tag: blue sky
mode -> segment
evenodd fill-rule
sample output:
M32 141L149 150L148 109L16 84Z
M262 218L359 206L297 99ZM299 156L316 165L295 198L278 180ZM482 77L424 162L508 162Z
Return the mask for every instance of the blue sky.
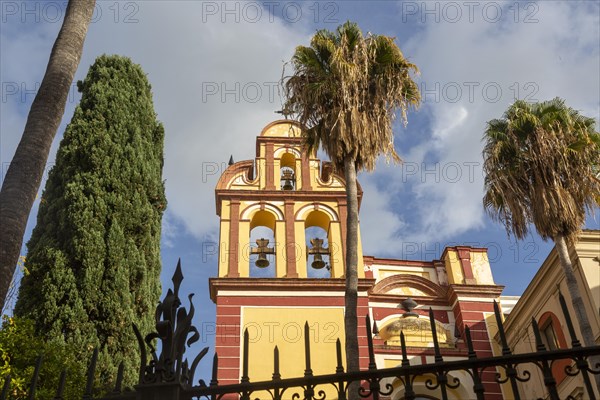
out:
M163 222L163 285L165 289L180 256L185 277L182 293L195 292L196 324L203 334L202 344L212 346L214 337L209 334L215 308L208 296L207 278L217 274L214 250L219 221L215 213L214 184L232 153L236 161L253 158L255 138L266 124L277 118L282 103L275 86L282 74L282 67L297 45L307 45L315 29L333 29L347 20L356 21L364 31L394 36L407 58L422 70L418 80L425 101L418 111L409 113L407 126L396 125L396 148L406 164L394 167L381 162L375 172L358 176L365 192L360 216L365 255L426 260L438 258L445 245L462 244L489 248L495 282L507 286L503 294L520 295L552 247L533 233L524 241L509 240L503 228L486 217L481 202L483 190L481 139L486 121L499 117L515 97L537 102L559 96L584 114L599 119L600 87L600 2L590 1L488 1L484 2L422 1L312 1L304 2L256 1L156 1L99 1L76 78L80 80L100 53L127 55L144 68L153 87L155 108L166 129L164 174L169 204ZM2 86L0 109L0 165L3 176L18 143L35 90L43 73L64 12L64 2L4 1L0 1L0 79ZM77 103L78 95L74 86L47 165L51 168L58 143ZM29 237L38 210L35 203L27 232ZM598 217L588 219L588 227L599 229Z

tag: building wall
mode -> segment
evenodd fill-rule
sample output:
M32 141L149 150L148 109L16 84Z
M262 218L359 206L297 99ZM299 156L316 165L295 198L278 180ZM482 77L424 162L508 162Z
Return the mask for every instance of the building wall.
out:
M559 291L563 294L578 338L582 339L571 297L567 288L563 272L555 248L550 253L506 320L505 326L509 345L515 353L520 353L536 351L536 344L530 319L534 318L542 330L551 321L556 335L559 349L571 347L571 340L563 313L559 301ZM596 339L596 343L600 343L600 321L598 303L599 295L600 263L593 259L600 256L600 231L583 231L576 246L570 246L570 255L588 316ZM582 399L583 387L583 382L580 376L570 377L565 374L564 367L571 363L568 361L561 361L554 364L553 373L557 381L560 399L570 396ZM533 365L530 369L532 376L531 381L520 386L534 397L542 397L546 394L543 377Z
M468 358L464 335L465 325L470 327L475 349L480 357L492 356L499 354L493 347L491 338L497 333L493 318L493 301L498 300L503 287L493 283L486 250L467 247L445 248L442 260L424 261L410 261L365 257L366 276L375 278L375 285L369 291L369 307L372 318L376 323L380 332L374 342L378 368L397 367L401 361L401 349L399 345L399 333L394 325L407 320L402 316L406 311L398 308L398 304L409 296L419 304L414 311L420 316L402 327L412 365L434 362L433 341L427 311L432 308L436 323L437 337L445 361ZM495 381L496 370L486 370L482 377L486 392L486 399L503 399L502 388ZM461 380L463 390L467 390L469 394L452 390L450 395L457 399L472 398L472 380L466 376L455 376ZM433 396L440 395L425 388L423 381L415 389L418 394ZM391 382L398 387L392 398L401 398L403 391L400 382ZM392 327L395 332L389 333L387 327Z

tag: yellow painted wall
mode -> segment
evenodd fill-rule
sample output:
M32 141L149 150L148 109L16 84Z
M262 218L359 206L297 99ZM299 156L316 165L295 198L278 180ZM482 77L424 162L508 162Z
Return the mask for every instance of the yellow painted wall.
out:
M238 270L241 277L248 277L249 275L250 246L250 220L243 220L239 222L239 236L238 259Z
M242 307L242 324L249 332L249 376L252 381L271 380L273 371L273 347L278 346L280 357L280 371L282 379L303 376L305 368L304 333L305 321L309 324L311 359L311 365L314 375L335 373L336 363L336 339L340 339L344 351L343 331L344 325L342 307L325 308L301 307ZM333 390L327 393L327 398L336 398ZM243 351L240 346L240 364ZM260 394L255 393L255 397L262 398ZM321 357L325 353L328 357ZM343 361L346 355L342 354Z
M300 158L296 158L295 163L296 186L296 190L302 190L302 186L301 169L301 164L302 160Z
M219 277L223 277L227 275L228 271L229 261L229 228L230 224L229 221L221 221L220 228L220 235L219 250L218 248L219 254L218 265Z
M330 263L331 267L332 277L336 278L340 278L344 276L344 259L342 243L341 224L338 220L338 222L332 222L330 225L329 236L329 240L331 252L330 257Z
M444 260L446 268L448 275L448 280L450 284L462 284L464 280L464 277L458 256L457 252L454 250L448 250Z
M258 158L256 164L258 169L259 187L262 190L266 188L266 160L263 158L259 159Z
M277 190L281 189L281 172L280 174L281 168L281 160L277 158L273 160L274 168L273 167L274 176L274 181L275 189Z
M358 263L357 267L358 273L358 278L365 278L364 264L364 260L362 246L361 234L360 225L359 225L357 230L358 232Z
M285 229L285 221L276 221L275 238L275 242L274 247L276 252L275 257L275 263L276 261L275 269L277 277L282 277L286 275L286 262L288 255L287 256Z
M478 284L487 284L491 285L495 284L493 278L489 261L487 252L480 252L470 251L470 260L474 277Z

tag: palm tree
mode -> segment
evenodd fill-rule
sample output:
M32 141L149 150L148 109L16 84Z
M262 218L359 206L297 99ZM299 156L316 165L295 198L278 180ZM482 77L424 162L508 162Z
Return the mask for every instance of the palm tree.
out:
M359 370L357 331L357 286L358 204L356 179L357 171L372 171L378 157L382 154L396 162L401 160L394 150L392 123L398 109L401 113L402 119L406 124L406 113L409 108L418 106L420 102L420 93L410 74L419 72L417 67L406 60L393 38L381 35L363 34L355 23L347 22L334 31L320 30L312 38L310 47L297 46L291 62L294 69L293 76L284 78L284 88L286 99L284 110L296 116L305 127L304 136L307 151L312 152L321 147L327 154L338 171L344 171L347 194L347 230L345 264L346 291L345 296L345 343L348 372Z
M22 137L5 177L0 192L0 284L0 301L3 308L7 293L18 262L27 220L40 185L51 145L61 121L70 87L81 58L83 45L95 6L95 0L69 1L62 26L52 49L46 71L29 113Z
M519 100L509 107L502 119L495 119L488 122L484 137L485 145L484 149L485 193L483 203L489 215L504 224L508 234L512 233L518 239L523 239L528 233L531 223L544 240L553 239L555 245L585 345L590 346L596 343L579 289L567 247L576 241L581 228L585 221L586 211L593 211L600 191L600 182L594 177L594 170L600 163L600 134L595 131L595 119L580 115L576 110L566 106L563 100L556 98L550 101L534 104Z

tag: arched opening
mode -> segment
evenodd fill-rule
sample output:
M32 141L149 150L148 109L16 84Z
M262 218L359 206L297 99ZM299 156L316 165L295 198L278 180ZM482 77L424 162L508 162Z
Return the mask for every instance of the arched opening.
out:
M328 215L321 211L315 210L308 215L305 220L305 239L307 263L307 278L327 278L331 277L331 253L329 229L330 227L330 220Z
M296 190L296 161L295 157L293 153L285 153L281 156L280 163L280 174L281 190Z
M269 212L261 210L255 213L250 222L250 232L249 271L249 276L259 278L270 278L276 276L276 264L275 255L276 251L275 234L275 216Z
M561 323L557 316L550 311L545 311L540 317L538 321L538 325L542 342L546 348L546 350L555 350L568 347L565 335L561 327ZM552 373L559 385L566 377L565 369L571 362L571 360L556 360L552 365Z

